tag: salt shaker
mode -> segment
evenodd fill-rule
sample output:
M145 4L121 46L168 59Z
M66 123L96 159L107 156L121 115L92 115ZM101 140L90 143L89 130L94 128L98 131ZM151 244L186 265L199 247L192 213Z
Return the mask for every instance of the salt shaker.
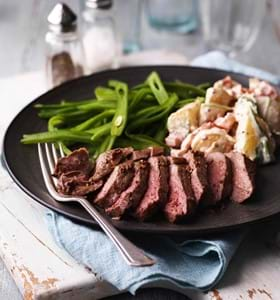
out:
M64 82L78 77L83 75L84 55L83 47L77 30L77 17L71 9L65 3L57 3L48 16L48 31L45 37L47 52L46 72L48 84L48 87L56 86Z
M117 38L112 11L112 0L86 0L85 4L85 8L82 14L83 20L83 43L85 51L86 70L88 74L98 71L110 68L113 68L117 66L118 48Z

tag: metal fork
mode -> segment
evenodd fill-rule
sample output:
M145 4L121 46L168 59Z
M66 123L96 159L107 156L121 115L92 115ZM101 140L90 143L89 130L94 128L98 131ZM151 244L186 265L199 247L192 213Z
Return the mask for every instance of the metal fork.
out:
M56 190L57 179L52 176L56 162L57 162L58 158L64 156L64 154L61 145L59 145L60 153L60 157L57 152L54 144L51 145L51 152L49 146L46 142L43 147L39 142L38 147L39 160L45 184L49 193L56 201L63 202L77 202L84 207L84 208L93 218L99 225L114 244L127 263L132 266L136 266L140 267L145 266L149 266L155 264L155 260L147 256L141 249L137 247L121 234L112 224L107 217L103 216L100 212L91 205L88 200L82 197L60 195Z

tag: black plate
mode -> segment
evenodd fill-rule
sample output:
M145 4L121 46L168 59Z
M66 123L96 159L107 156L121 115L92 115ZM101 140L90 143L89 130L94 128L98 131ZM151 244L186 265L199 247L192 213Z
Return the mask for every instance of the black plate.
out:
M3 158L10 175L20 188L35 200L48 207L60 213L79 221L89 224L96 224L80 206L75 204L59 204L50 197L45 187L40 170L36 146L24 146L19 142L24 133L46 131L46 121L39 119L33 106L36 103L56 103L62 99L73 100L79 100L92 97L95 86L105 84L108 79L117 79L125 81L132 85L143 81L151 71L157 70L163 79L167 81L180 80L196 84L207 82L213 82L229 74L236 80L245 85L249 84L247 76L211 69L171 66L154 66L150 67L135 67L103 72L71 81L44 94L25 107L15 118L9 126L5 135L3 147ZM278 178L280 169L280 159L275 163L258 169L256 190L252 199L241 205L230 203L223 209L209 210L200 214L186 224L175 225L160 221L144 223L133 221L114 221L115 226L122 230L152 233L169 233L202 234L217 231L224 231L257 222L276 214L280 212L280 182Z

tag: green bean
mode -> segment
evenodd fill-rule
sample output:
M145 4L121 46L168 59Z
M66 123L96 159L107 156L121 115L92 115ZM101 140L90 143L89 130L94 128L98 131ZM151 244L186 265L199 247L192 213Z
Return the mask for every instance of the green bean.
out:
M197 88L205 90L206 90L212 85L208 82L204 83L197 85Z
M86 111L99 110L108 109L112 109L116 108L117 104L116 101L109 101L105 100L103 101L97 101L93 103L83 105L79 105L78 108L78 109Z
M163 82L158 73L153 72L147 77L146 81L135 86L131 89L128 88L127 84L117 80L109 80L107 86L97 86L94 91L96 99L90 99L79 101L64 101L54 104L36 104L35 108L39 109L38 113L40 117L48 119L48 132L46 132L24 135L21 141L25 144L29 144L41 142L59 142L64 148L65 153L68 154L72 151L68 147L73 146L78 143L78 146L86 144L92 154L96 156L105 151L121 145L132 146L137 149L141 149L152 145L165 146L164 141L167 129L166 127L167 119L170 113L183 106L199 99L203 102L205 94L205 90L209 87L209 84L205 84L195 85L181 82Z
M77 101L73 101L69 102L64 100L62 101L58 104L45 104L39 103L34 105L35 108L44 109L54 109L58 108L73 107L77 107L75 106L91 103L91 102L96 100L92 99L88 99L90 100Z
M77 125L73 129L80 131L82 131L86 130L95 125L100 121L104 120L104 118L109 117L114 115L115 111L111 109L112 110L108 110L101 113L92 117L93 118L88 119L82 123Z
M42 133L29 134L23 135L21 142L25 144L31 144L45 142L52 142L69 141L87 143L91 143L91 134L84 132L77 132L69 130L61 129L60 129L50 132L40 132Z
M132 90L136 90L148 87L150 86L145 82L134 86L133 88L132 86Z
M105 139L103 143L101 145L100 150L99 148L100 152L101 153L105 151L109 151L108 150L112 149L114 143L116 139L116 136L114 136L108 135Z
M118 80L110 80L108 82L108 86L111 88L117 89L115 88L121 84L125 84L124 83Z
M203 89L199 88L194 85L186 83L170 83L165 82L164 85L168 92L172 92L177 94L180 98L188 98L191 96L205 96L205 92Z
M64 120L60 115L56 115L49 119L48 124L48 131L53 131L57 129L57 126L60 126L64 124Z
M67 155L71 154L72 151L64 144L66 143L60 142L59 143L61 146L62 150L65 155Z
M178 109L188 104L192 103L197 99L195 98L190 98L186 99L178 101L175 107L177 109Z
M176 103L178 100L178 98L175 93L168 99L168 103L164 106L162 106L162 108L161 112L151 116L147 118L139 118L132 122L127 126L127 130L130 132L134 130L136 128L142 128L142 127L158 121L167 116L173 108L173 107Z
M144 96L150 95L152 92L150 88L142 88L137 91L132 99L131 104L130 102L129 108L132 109L141 101L146 97Z
M166 148L167 146L166 144L162 143L151 137L147 135L141 134L131 134L126 132L126 136L132 140L136 141L143 144L144 148L151 146L160 146Z
M91 130L88 130L87 132L92 134L91 140L94 141L98 140L101 137L107 134L109 134L112 126L112 124L110 121L109 123L102 125Z
M59 127L67 128L72 127L77 125L83 121L91 117L92 115L92 113L91 112L83 111L76 111L70 113L58 115L54 116L56 117L56 116L62 120L63 120L63 125Z
M110 88L105 88L107 87L98 86L100 87L95 88L95 95L98 101L104 101L102 100L112 101L116 101L117 99L117 97L115 91Z
M168 98L168 94L158 74L159 73L153 72L148 76L147 81L147 83L152 91L159 104L164 104L165 100L166 102Z
M186 105L194 102L195 101L199 100L202 104L205 100L205 98L203 97L198 97L194 98L191 98L178 101L175 107L177 109L181 108Z
M144 109L139 110L134 114L131 117L132 119L144 117L150 117L150 116L158 113L162 111L162 106L156 105L158 106L153 106L142 108Z
M38 112L39 117L44 118L50 118L56 115L70 112L74 112L75 110L75 108L71 107L64 107L66 108L49 109L41 109L39 113Z
M161 123L158 128L156 134L154 136L155 140L159 141L160 142L164 142L164 140L167 134L167 128L166 124L167 122L167 118L165 118Z
M122 133L125 127L127 122L128 104L128 88L127 84L119 82L115 85L115 90L117 94L117 98L118 98L116 111L112 121L111 135L114 136L120 136Z

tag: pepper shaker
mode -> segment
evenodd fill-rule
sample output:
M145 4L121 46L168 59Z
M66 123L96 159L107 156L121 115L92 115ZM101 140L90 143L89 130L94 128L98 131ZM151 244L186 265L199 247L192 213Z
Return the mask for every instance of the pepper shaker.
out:
M118 43L115 23L112 12L112 7L113 3L112 0L85 0L85 8L82 14L83 20L83 42L85 53L86 69L87 73L91 73L105 69L117 67L118 61Z
M50 88L58 85L64 82L78 77L83 75L84 57L84 53L82 43L81 43L77 28L77 17L73 11L64 3L57 3L48 16L48 27L49 29L45 37L47 54L46 69L47 81Z

